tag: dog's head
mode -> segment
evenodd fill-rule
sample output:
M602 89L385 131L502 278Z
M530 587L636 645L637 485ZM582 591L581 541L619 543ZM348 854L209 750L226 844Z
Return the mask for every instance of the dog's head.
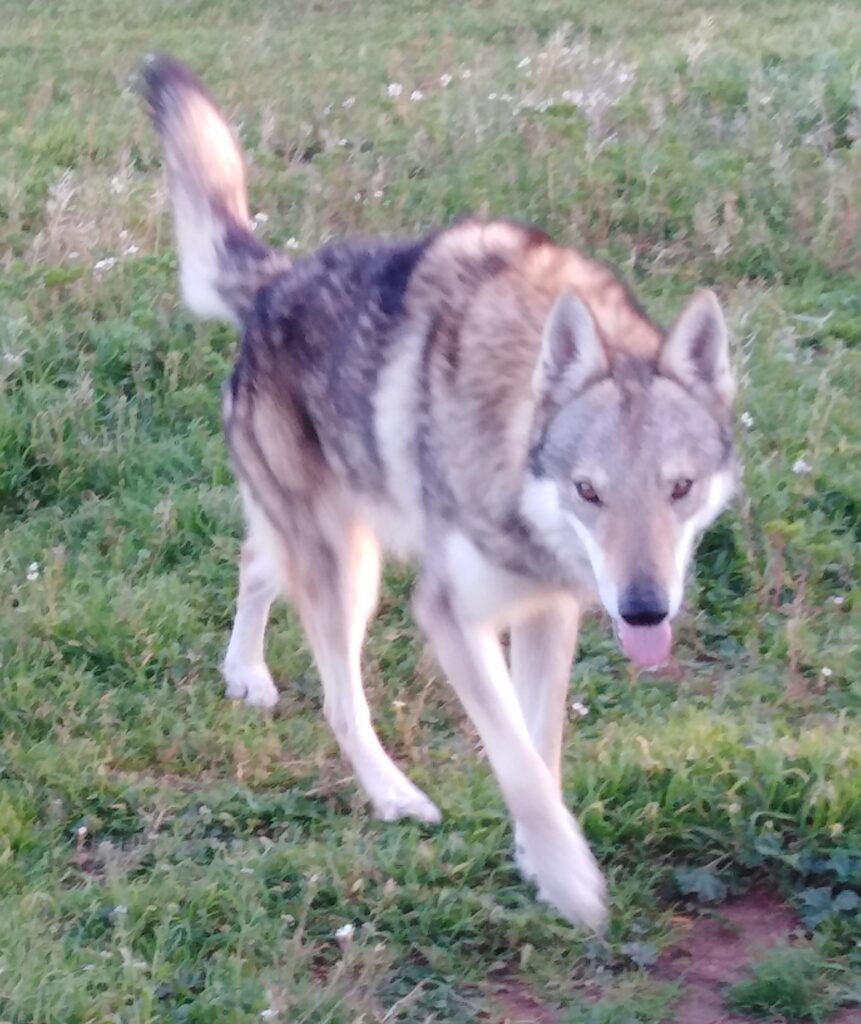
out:
M536 432L524 510L537 530L552 538L560 557L581 558L585 548L599 598L615 624L624 650L633 661L647 666L666 659L671 645L670 621L681 606L686 571L698 538L729 501L736 477L731 428L731 409L735 390L724 320L713 292L696 293L663 340L655 360L634 356L604 344L590 312L581 300L570 295L558 299L545 325L541 354L534 380L538 403Z

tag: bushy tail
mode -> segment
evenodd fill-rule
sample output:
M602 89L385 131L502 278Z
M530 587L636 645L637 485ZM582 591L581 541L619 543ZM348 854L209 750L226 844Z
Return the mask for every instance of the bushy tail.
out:
M165 55L156 54L146 57L142 71L146 101L163 149L180 263L180 278L185 302L194 313L205 318L227 319L239 325L257 290L278 272L289 268L289 260L260 243L250 231L244 160L235 135L202 83L184 65Z

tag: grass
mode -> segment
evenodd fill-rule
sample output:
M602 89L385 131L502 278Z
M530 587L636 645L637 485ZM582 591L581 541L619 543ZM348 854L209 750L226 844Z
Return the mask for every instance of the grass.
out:
M733 1010L768 1019L776 1018L790 1022L823 1020L833 1008L833 1001L829 999L826 967L813 949L784 947L776 949L756 965L750 978L733 986L729 994L728 1002Z
M494 993L513 981L569 1022L673 1019L668 993L644 968L671 938L673 901L713 900L763 877L796 901L841 999L861 966L861 924L853 897L861 888L861 411L861 101L858 94L860 27L850 4L798 2L497 3L279 4L57 0L37 6L0 0L0 530L0 670L0 1018L18 1024L261 1020L459 1022L513 1019ZM268 718L222 700L218 666L231 618L240 521L218 424L218 392L236 344L228 329L197 325L181 310L156 146L128 82L141 54L155 47L175 52L202 73L242 129L260 235L304 251L347 231L407 235L471 210L529 219L621 266L655 315L669 321L693 286L714 285L729 313L741 383L739 440L745 464L744 495L703 543L679 640L678 678L631 679L603 622L587 624L571 693L590 710L570 723L564 786L610 876L614 915L606 938L586 941L537 905L510 863L511 834L499 796L461 712L419 644L407 611L408 576L391 573L366 657L368 690L384 741L446 813L439 830L370 819L322 721L317 683L294 618L281 609L270 633L270 662L284 689L279 712Z

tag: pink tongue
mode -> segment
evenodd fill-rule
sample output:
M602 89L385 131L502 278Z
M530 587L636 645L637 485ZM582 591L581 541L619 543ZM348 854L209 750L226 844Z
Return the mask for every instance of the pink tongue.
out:
M666 619L656 626L633 626L623 621L618 623L618 636L623 652L632 662L641 667L652 667L663 663L669 658L672 642L672 631L670 621Z

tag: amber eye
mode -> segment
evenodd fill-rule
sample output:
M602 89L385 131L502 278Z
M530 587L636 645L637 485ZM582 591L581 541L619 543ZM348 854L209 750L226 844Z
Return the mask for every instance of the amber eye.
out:
M598 505L601 504L601 500L589 481L582 480L576 482L575 485L578 495L584 500L592 504Z
M693 480L686 478L675 481L671 494L672 499L675 501L681 500L689 494L693 485Z

